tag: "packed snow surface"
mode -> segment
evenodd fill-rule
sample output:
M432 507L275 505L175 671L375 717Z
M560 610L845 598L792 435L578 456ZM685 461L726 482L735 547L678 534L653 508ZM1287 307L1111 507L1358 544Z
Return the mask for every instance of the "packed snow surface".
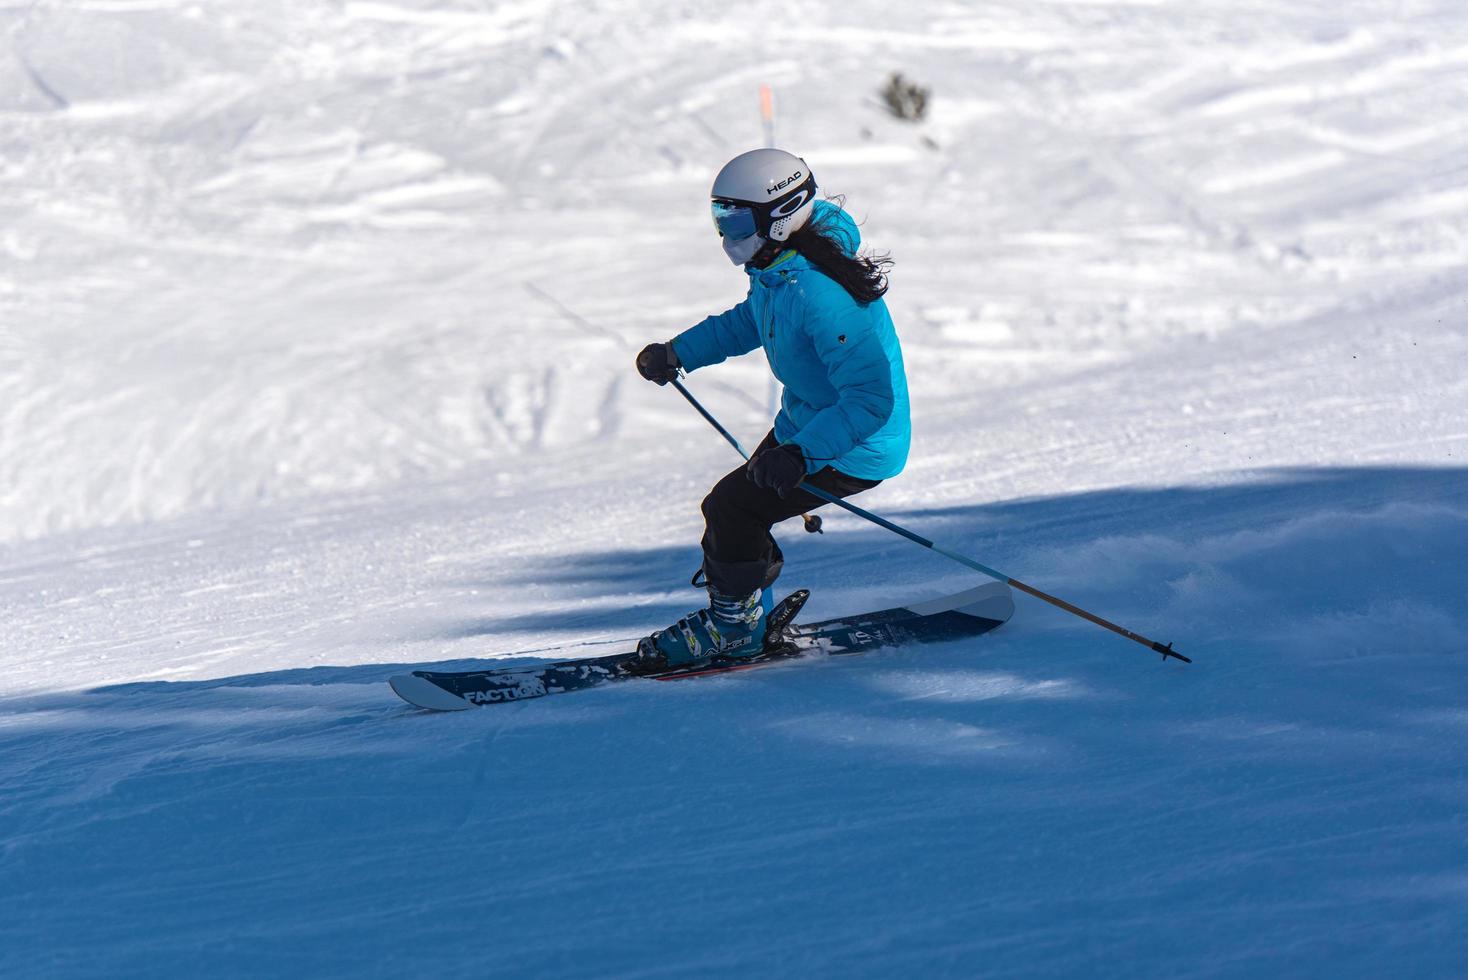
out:
M1468 17L1460 0L892 3L104 2L0 4L0 976L1462 976L1468 969ZM859 501L935 541L1187 652L1186 667L1021 595L1014 621L982 639L668 685L641 683L448 715L411 710L383 682L410 667L525 663L610 653L694 607L701 494L739 459L674 392L638 380L631 356L743 295L706 218L706 188L724 159L762 142L759 85L775 90L776 131L896 260L889 303L904 343L917 430L910 468ZM931 597L977 585L972 572L839 512L819 537L784 528L787 588L811 588L810 619ZM758 355L693 374L688 385L747 444L769 426L769 374ZM888 117L877 92L893 70L933 90L922 123Z

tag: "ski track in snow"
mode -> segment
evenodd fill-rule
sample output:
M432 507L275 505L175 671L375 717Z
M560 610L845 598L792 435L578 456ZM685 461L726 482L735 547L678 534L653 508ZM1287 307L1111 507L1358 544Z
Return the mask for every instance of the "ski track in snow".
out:
M787 50L752 51L748 24L790 17L788 5L358 2L320 7L233 2L34 4L0 9L0 747L0 975L1069 976L1462 976L1468 969L1468 688L1468 468L1468 19L1455 2L1305 4L1080 2L874 5L804 8ZM1014 621L980 640L672 685L636 684L442 717L405 708L383 682L406 667L522 663L608 653L692 608L701 495L737 458L677 397L629 375L632 353L741 297L701 214L715 167L761 139L755 88L775 86L779 132L897 260L890 299L913 383L916 446L908 472L863 497L863 506L1188 653L1186 668L1022 597ZM959 590L973 577L872 526L836 513L821 538L786 531L787 585L813 588L812 619ZM689 384L746 444L768 426L766 369L746 358L694 375ZM934 88L930 118L916 127L883 116L875 90L894 68Z

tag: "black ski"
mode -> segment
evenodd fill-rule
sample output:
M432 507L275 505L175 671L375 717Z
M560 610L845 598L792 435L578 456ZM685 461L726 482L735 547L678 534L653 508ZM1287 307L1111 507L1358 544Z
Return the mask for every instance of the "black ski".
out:
M781 602L770 615L770 632L779 638L756 657L713 661L705 664L654 673L637 673L628 666L636 660L635 654L620 654L527 667L460 672L417 671L389 679L394 692L413 705L434 710L462 710L478 705L523 700L574 691L611 682L645 678L668 681L750 669L814 655L848 655L916 643L942 642L978 636L1002 625L1013 613L1013 603L1008 587L997 582L942 599L803 625L788 626L809 595L802 589Z

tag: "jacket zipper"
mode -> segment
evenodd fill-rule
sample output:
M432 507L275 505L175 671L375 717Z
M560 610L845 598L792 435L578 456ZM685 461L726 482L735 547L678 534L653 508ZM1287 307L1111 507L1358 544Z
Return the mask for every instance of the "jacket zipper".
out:
M772 372L776 375L776 380L780 380L778 373L775 355L775 317L773 308L774 304L774 290L766 286L766 293L769 300L766 310L767 320L767 335L770 342L768 354ZM779 274L783 280L783 284L788 284L789 280L782 270Z
M769 349L769 359L772 371L778 381L779 377L776 366L775 345L775 320L772 307L767 310L767 334L770 342Z

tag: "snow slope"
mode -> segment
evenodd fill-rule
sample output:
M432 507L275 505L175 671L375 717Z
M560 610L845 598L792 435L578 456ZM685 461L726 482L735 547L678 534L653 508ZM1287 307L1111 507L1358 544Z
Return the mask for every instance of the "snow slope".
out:
M1468 570L1468 142L1468 18L1456 3L945 3L802 5L783 48L750 49L748 23L789 16L790 4L163 3L0 6L0 708L0 972L7 976L262 975L1455 976L1468 969L1468 747ZM404 667L600 655L692 608L701 493L738 458L677 397L630 374L632 352L739 298L742 283L711 241L702 201L716 166L761 139L755 89L776 87L780 132L898 260L890 298L912 377L917 440L911 467L861 503L956 549L1188 652L1185 668L1033 601L983 640L675 685L638 684L445 717L410 711L382 683ZM812 587L811 617L957 591L969 572L839 513L821 538L786 532L787 585ZM765 368L747 358L692 376L689 386L747 443L767 426ZM897 68L934 88L932 117L918 128L883 117L874 90Z

